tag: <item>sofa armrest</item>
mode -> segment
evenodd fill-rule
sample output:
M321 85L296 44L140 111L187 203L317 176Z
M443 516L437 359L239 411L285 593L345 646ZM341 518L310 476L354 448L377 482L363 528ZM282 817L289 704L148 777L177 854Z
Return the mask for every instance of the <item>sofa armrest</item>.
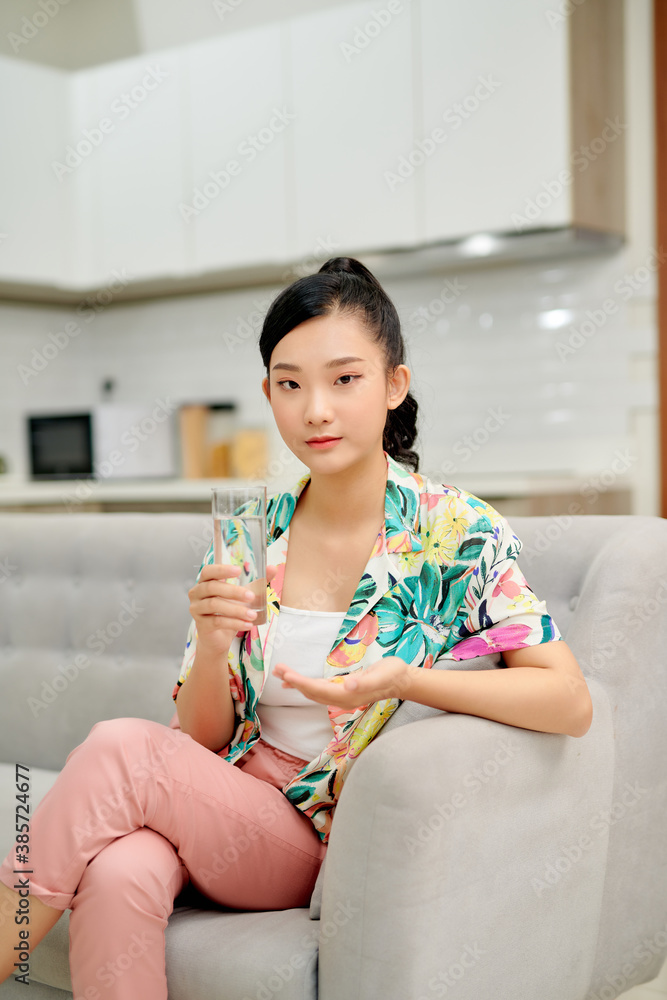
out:
M520 729L475 716L445 713L402 726L369 744L352 769L343 788L332 827L323 882L319 963L320 1000L443 997L455 984L457 999L540 997L544 1000L585 995L590 980L606 869L608 829L598 818L612 802L614 755L610 706L603 686L591 682L595 718L586 736L579 738Z
M446 714L442 710L408 700L404 700L393 713L374 738L374 742L400 726L413 723L423 719ZM481 656L462 661L443 659L435 661L431 669L491 669L499 667L501 662L501 655L498 653ZM322 862L310 901L309 916L311 920L320 920L322 892L326 866L326 856Z

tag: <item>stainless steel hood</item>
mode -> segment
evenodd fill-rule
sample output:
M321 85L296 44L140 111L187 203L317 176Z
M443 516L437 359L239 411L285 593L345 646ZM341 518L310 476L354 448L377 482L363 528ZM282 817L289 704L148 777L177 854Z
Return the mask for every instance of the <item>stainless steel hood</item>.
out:
M434 276L480 267L584 256L614 254L625 242L623 236L577 227L561 227L510 233L478 233L456 240L387 249L363 251L341 247L336 254L357 257L382 280ZM262 286L279 288L307 272L302 261L295 260L290 262L273 262L196 274L172 273L153 278L136 280L113 296L116 303L177 295L210 293ZM0 280L0 300L69 305L78 305L102 290L102 286L81 288ZM316 272L321 261L309 268Z

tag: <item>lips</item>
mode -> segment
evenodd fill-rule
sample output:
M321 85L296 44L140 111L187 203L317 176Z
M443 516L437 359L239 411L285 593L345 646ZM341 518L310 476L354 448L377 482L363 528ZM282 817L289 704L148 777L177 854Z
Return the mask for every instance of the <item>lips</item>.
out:
M311 449L318 450L328 450L333 448L336 444L340 442L341 438L315 438L311 439L306 442Z

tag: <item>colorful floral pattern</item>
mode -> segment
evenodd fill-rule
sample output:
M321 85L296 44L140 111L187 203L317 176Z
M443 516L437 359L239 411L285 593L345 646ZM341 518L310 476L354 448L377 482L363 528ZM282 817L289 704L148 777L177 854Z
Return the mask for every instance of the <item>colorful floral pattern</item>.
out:
M456 661L561 639L557 625L529 587L516 561L522 546L507 521L491 505L464 490L438 484L403 467L386 452L387 470L384 522L324 668L324 678L340 683L349 674L366 668L386 656L399 656L411 665L429 669L443 661ZM279 568L268 589L268 621L236 634L229 653L230 688L238 724L231 742L218 753L233 763L260 739L261 730L256 708L265 681L264 662L270 662L278 618L289 539L289 525L300 494L311 477L307 472L292 490L272 496L267 505L267 563ZM282 788L283 793L311 820L323 842L328 841L336 804L351 765L400 704L400 699L387 699L350 710L328 705L333 737L326 747ZM195 658L197 636L194 619L189 630L181 671L173 691L174 699ZM204 558L204 565L213 561L212 547Z

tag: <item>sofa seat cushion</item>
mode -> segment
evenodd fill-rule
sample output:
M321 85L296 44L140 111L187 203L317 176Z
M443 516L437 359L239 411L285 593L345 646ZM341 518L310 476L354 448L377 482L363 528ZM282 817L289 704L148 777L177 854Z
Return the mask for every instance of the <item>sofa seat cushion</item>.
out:
M319 923L310 921L307 908L260 912L243 912L217 907L197 895L194 905L179 905L182 896L178 898L166 930L166 962L170 1000L209 1000L213 996L231 1000L242 1000L278 996L283 1000L315 1000L317 993L317 971ZM31 983L41 983L66 991L71 991L68 957L69 910L68 909L32 954L30 962Z

